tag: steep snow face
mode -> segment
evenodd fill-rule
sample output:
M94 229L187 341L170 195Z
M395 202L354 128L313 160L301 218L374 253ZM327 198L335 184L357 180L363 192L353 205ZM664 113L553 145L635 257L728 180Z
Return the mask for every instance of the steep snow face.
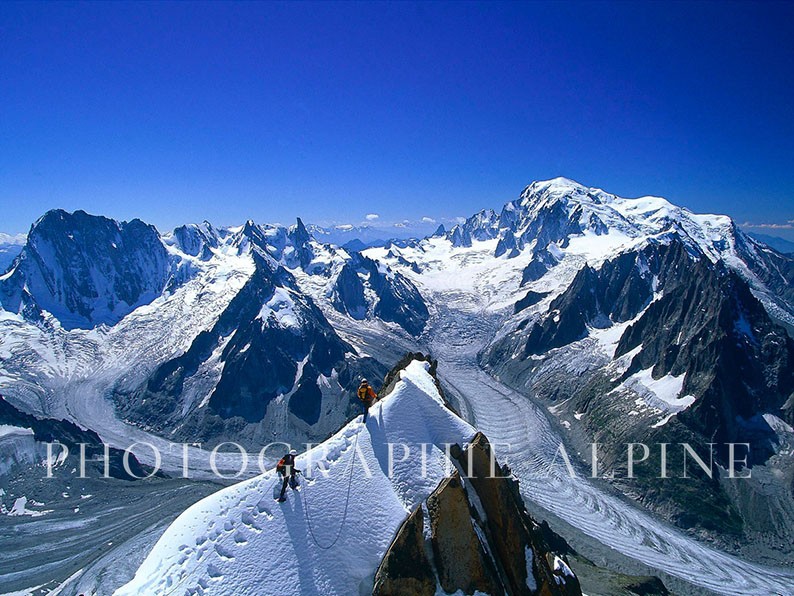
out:
M357 418L326 442L297 457L297 467L305 472L300 490L289 494L286 503L273 502L274 491L281 483L274 471L222 490L192 506L171 525L152 550L130 583L116 591L117 596L150 593L190 593L248 595L271 594L353 594L370 591L374 573L401 522L454 469L446 455L449 444L464 444L474 436L475 430L445 407L424 362L413 361L404 371L391 394L371 408L366 426ZM394 443L391 471L389 463L389 443Z

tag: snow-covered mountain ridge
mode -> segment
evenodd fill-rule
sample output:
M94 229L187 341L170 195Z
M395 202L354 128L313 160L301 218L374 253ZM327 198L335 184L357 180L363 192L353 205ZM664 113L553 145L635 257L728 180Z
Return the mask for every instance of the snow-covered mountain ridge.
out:
M621 198L596 188L590 188L565 178L534 182L525 188L518 199L507 203L499 213L489 210L480 212L448 231L442 238L430 237L406 247L394 246L369 249L365 253L396 266L410 264L432 274L436 269L448 270L453 262L473 261L472 251L481 256L476 260L483 261L489 255L521 261L521 288L538 280L553 268L557 273L544 279L544 285L566 286L585 262L593 268L622 253L640 249L649 243L668 243L674 238L681 240L693 254L704 256L713 262L720 260L743 276L774 315L789 324L794 324L794 261L745 235L728 216L693 213L660 197ZM512 276L519 264L491 263L491 269L497 268ZM498 292L495 300L489 300L485 303L494 309L505 308L504 292ZM484 278L479 290L505 276L496 274ZM483 272L477 267L470 272L471 277L481 277ZM469 277L462 271L460 284L464 289Z
M51 211L35 223L17 260L0 279L0 292L4 391L15 403L42 414L81 419L71 392L114 397L127 420L153 430L192 440L217 440L225 430L243 433L251 443L278 428L295 439L324 437L349 415L349 390L361 374L382 374L385 365L358 355L356 349L338 336L322 311L392 329L408 338L422 332L428 313L421 295L406 277L365 257L314 241L300 220L292 227L248 223L238 227L217 230L209 223L185 225L164 236L138 220L122 223L80 212ZM97 423L89 406L83 425L107 428L106 422Z
M219 492L188 509L164 534L137 573L135 579L116 594L157 593L199 587L220 594L305 594L319 590L325 593L358 594L360 583L373 575L398 525L452 470L444 454L446 444L464 443L474 436L474 429L445 408L423 364L416 362L405 371L401 388L372 408L366 426L357 417L325 443L298 457L296 466L304 472L302 492L290 494L286 503L274 503L273 490L281 482L273 471ZM416 475L416 460L395 463L391 479L388 474L387 442L404 443L418 455L421 443L427 444L427 476ZM339 535L337 544L329 552L320 547L331 544ZM317 541L309 533L310 526Z
M371 592L376 570L400 525L456 470L450 451L473 440L476 431L447 408L439 394L427 362L414 360L401 372L392 392L372 407L366 425L357 418L324 443L299 456L295 465L303 471L301 490L289 494L286 503L273 502L274 489L282 483L273 471L221 491L188 508L165 532L130 583L116 591L116 595L188 593L249 595L272 594L350 594ZM576 579L562 559L545 559L546 553L522 547L515 573L521 575L522 593L533 594L542 580L552 594L577 594L579 589L564 591L558 587ZM390 444L401 450L391 456Z

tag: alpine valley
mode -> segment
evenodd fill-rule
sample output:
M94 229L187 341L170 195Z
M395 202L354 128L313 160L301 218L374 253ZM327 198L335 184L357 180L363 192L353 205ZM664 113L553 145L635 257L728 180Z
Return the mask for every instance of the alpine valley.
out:
M248 222L235 228L189 223L164 235L140 220L121 222L80 212L46 212L9 251L14 258L0 278L0 592L78 594L590 594L792 594L794 570L794 259L747 235L727 216L695 214L657 197L623 198L561 178L533 183L499 212L486 210L428 237L344 248L321 242L299 218L293 227ZM273 502L274 465L284 447L259 451L274 442L299 446L303 485L282 504ZM426 458L408 457L387 473L387 443L433 446ZM362 376L372 380L381 397L364 425L355 391ZM92 450L81 478L80 443L112 447ZM47 443L64 444L54 464L47 466ZM493 454L503 479L482 472ZM477 473L467 475L466 461L477 461ZM251 452L245 458L230 441Z

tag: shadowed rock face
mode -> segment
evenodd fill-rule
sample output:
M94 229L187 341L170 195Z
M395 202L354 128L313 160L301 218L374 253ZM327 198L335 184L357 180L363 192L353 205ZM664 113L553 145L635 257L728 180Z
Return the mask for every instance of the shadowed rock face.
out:
M514 315L526 309L539 303L548 293L540 293L532 291L528 291L524 298L517 301L514 306Z
M600 443L599 458L625 476L626 443L688 443L707 453L714 442L714 462L727 467L729 453L726 443L750 443L748 464L762 465L775 455L779 439L772 425L776 416L791 425L794 418L794 341L772 318L744 279L725 265L696 254L676 235L667 243L653 243L605 262L599 269L583 266L567 289L552 301L547 312L528 314L512 334L502 336L483 353L483 360L508 384L558 406L556 415L572 425L572 440ZM662 483L648 472L622 486L677 525L724 535L731 541L746 531L756 531L754 516L739 514L742 500L705 475ZM692 405L668 412L644 406L633 380L645 373L654 380L677 378L681 384L671 399L674 408L682 397L691 395ZM594 350L597 330L628 322L612 353ZM659 470L659 455L652 453L646 470ZM789 517L791 497L787 496L777 510ZM682 462L670 460L670 467L681 469ZM768 499L758 491L753 499ZM777 506L772 498L767 508Z
M488 209L479 212L466 220L463 224L454 226L447 234L453 245L457 247L464 246L469 248L472 244L472 240L488 240L497 236L499 229L498 215L492 210ZM437 235L441 228L436 231Z
M653 297L655 289L663 288L670 281L670 286L675 282L674 277L679 273L688 274L694 264L682 242L674 242L668 245L652 245L640 251L623 254L606 263L597 271L586 264L577 274L569 287L549 304L549 315L532 327L524 343L524 355L540 354L576 341L585 336L589 327L605 327L632 319L647 306Z
M207 221L200 225L189 224L178 227L174 230L172 235L177 246L186 254L198 257L205 262L212 257L212 248L217 248L219 243L217 233Z
M496 368L501 365L521 367L532 356L547 355L551 350L567 346L586 337L592 328L607 328L640 317L623 332L614 354L615 359L639 349L624 374L615 378L607 392L639 371L653 369L653 378L685 375L682 394L697 397L696 404L677 417L693 431L711 437L713 442L735 442L754 439L745 433L740 419L748 420L759 414L770 412L791 424L794 420L794 410L788 401L794 390L794 341L771 318L745 282L734 272L721 264L694 258L680 240L674 240L671 244L651 245L639 251L626 253L606 262L599 270L584 266L566 290L552 301L547 312L525 332L511 336L491 346L485 360ZM582 396L580 412L603 401L596 395ZM522 356L513 365L510 356L517 352ZM769 454L767 449L755 450L757 455Z
M424 505L416 509L400 529L376 574L373 594L435 594L435 579L445 592L504 594L582 595L579 582L570 570L563 554L552 551L544 535L549 530L541 528L527 513L520 496L517 484L507 469L492 461L490 445L484 435L479 432L469 446L451 450L459 471L440 484ZM419 539L425 510L430 523L429 541L433 560L428 557L426 539ZM435 578L431 587L429 577ZM495 475L491 478L493 464Z
M547 248L535 252L531 261L523 270L522 275L521 286L537 280L541 278L553 267L557 264L557 261Z
M615 354L616 358L642 345L641 350L633 359L624 377L652 367L654 379L669 374L676 376L686 373L682 393L699 397L693 407L679 415L682 422L692 430L712 437L713 442L735 442L752 438L745 434L738 417L747 420L760 413L772 412L790 423L794 422L794 411L788 401L794 390L794 343L783 328L772 322L762 305L752 294L746 283L733 272L702 261L692 266L691 273L654 302L637 322L628 328L618 344Z
M343 266L338 277L333 291L332 302L335 309L358 320L364 320L370 313L381 320L398 324L410 334L416 337L422 333L429 317L429 312L423 298L416 287L404 276L389 269L385 269L373 260L354 252L350 261ZM367 298L367 288L375 297L375 304L370 304Z
M374 360L357 357L353 348L339 337L311 298L300 293L291 274L283 268L254 252L255 271L212 328L201 332L186 352L160 365L143 384L129 392L115 394L116 405L126 418L158 430L178 427L175 436L212 441L225 434L254 443L259 424L265 419L270 404L280 395L288 398L288 409L302 424L315 425L321 418L324 396L318 383L321 378L331 379L352 396L360 375L380 376L382 369ZM202 375L202 365L215 357L220 365L217 380L201 394L207 397L204 404L183 401L186 386ZM347 415L343 409L338 414L340 421Z
M167 285L170 268L168 254L155 228L137 219L120 223L104 217L90 215L82 211L68 213L62 210L53 210L45 214L32 228L12 274L0 284L0 300L6 310L23 313L29 318L37 318L43 309L50 312L65 329L91 328L103 323L112 325L135 308L156 298Z

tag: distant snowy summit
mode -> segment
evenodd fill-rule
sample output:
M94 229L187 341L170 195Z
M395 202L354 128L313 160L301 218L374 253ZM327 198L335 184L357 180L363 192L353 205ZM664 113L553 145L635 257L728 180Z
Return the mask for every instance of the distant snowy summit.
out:
M749 491L782 516L794 503L786 480L776 472L789 466L785 456L794 439L794 259L750 238L728 216L695 214L658 197L624 198L562 178L529 184L515 201L506 204L500 213L484 210L444 234L401 246L370 248L364 254L386 263L410 277L432 305L453 317L456 310L497 321L490 344L478 353L478 362L499 380L542 401L568 438L584 442L577 447L587 452L589 442L605 443L599 454L607 465L617 463L625 443L646 441L657 444L681 442L696 445L723 470L712 475L727 475L732 444L749 444L747 464L759 473L779 478L778 489L788 496L781 502L766 497L762 485ZM624 489L630 495L645 495L642 502L677 524L718 536L725 527L732 535L757 531L764 523L747 510L747 496L735 494L704 474L683 485L638 479ZM649 455L650 466L660 463L659 452Z
M166 236L142 221L119 222L100 216L56 210L48 212L34 224L12 266L0 278L3 336L10 355L34 350L32 393L16 380L26 378L27 357L12 358L3 365L7 386L2 389L24 401L60 375L49 368L73 367L101 387L97 391L114 399L124 419L175 439L214 441L229 431L248 444L271 439L275 430L296 439L324 437L346 419L355 406L348 399L362 376L383 374L386 365L355 348L328 319L336 317L354 324L387 329L408 341L422 333L430 313L420 293L406 276L360 254L315 241L300 219L292 227L248 223L222 230L207 223L182 225ZM67 355L56 346L62 340L71 345ZM59 403L52 412L62 416Z
M572 249L584 253L594 253L626 246L665 234L677 234L712 258L716 258L727 250L736 227L728 216L695 214L686 209L678 207L659 197L622 198L599 189L587 187L566 178L556 178L551 180L534 182L525 188L518 199L507 203L499 213L488 209L480 212L448 231L447 236L455 245L470 246L473 240L498 239L494 256L515 256L527 246L537 251L548 249L551 244L563 248L573 244Z
M21 250L25 242L26 238L25 234L10 235L4 233L0 233L0 274L6 271Z

